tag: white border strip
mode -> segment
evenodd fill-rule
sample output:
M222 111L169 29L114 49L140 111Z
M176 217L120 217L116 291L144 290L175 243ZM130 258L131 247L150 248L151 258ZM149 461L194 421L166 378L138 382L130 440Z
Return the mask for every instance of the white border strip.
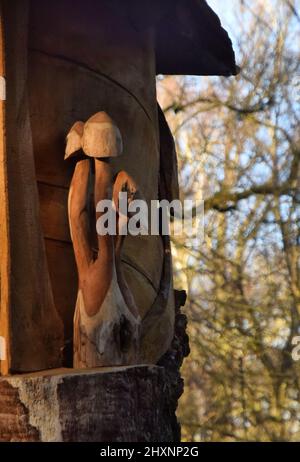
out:
M5 361L6 359L6 342L5 338L0 336L0 361Z
M4 77L2 76L0 76L0 101L5 101L6 99L6 81Z

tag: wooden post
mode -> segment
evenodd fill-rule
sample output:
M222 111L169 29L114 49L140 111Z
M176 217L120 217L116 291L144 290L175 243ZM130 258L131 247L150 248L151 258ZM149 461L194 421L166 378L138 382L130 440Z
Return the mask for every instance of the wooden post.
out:
M8 220L8 205L7 182L7 167L6 156L5 133L5 99L1 97L0 102L0 198L0 237L1 241L0 250L0 334L0 375L8 374L9 366L10 335L9 320L9 243ZM0 13L0 74L2 81L2 85L6 85L5 76L5 60L3 18L2 4L1 6Z
M3 0L1 4L2 24L1 46L2 50L1 69L6 78L7 96L6 101L1 103L1 141L0 158L1 168L0 179L1 205L1 269L1 292L0 331L6 342L6 360L1 363L1 372L6 373L10 371L26 372L61 366L61 351L63 343L62 332L62 324L55 309L49 276L39 214L39 205L32 142L27 87L27 67L28 21L29 5L27 0L17 0L13 2Z

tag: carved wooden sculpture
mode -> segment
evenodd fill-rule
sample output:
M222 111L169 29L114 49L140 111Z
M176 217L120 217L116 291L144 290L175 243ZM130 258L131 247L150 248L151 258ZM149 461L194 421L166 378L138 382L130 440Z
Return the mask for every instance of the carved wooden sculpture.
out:
M137 193L137 186L129 175L121 171L113 182L110 159L122 154L122 141L120 132L106 112L100 112L89 119L86 124L78 122L72 127L67 139L66 158L70 157L82 149L83 153L92 159L78 160L69 191L69 218L71 234L79 276L79 287L74 320L74 364L76 368L136 364L139 360L139 332L140 318L132 295L127 285L121 268L120 257L124 237L119 235L101 234L96 235L96 221L103 213L96 214L97 204L103 200L113 200L117 214L119 210L119 193L123 191L128 193L129 200L133 200Z
M237 73L231 43L218 18L204 0L0 0L0 76L6 80L7 99L0 102L0 348L0 376L73 365L69 349L75 331L74 366L79 368L140 363L159 364L164 368L132 368L120 371L101 371L79 374L63 370L0 380L0 440L85 441L174 441L179 439L175 411L182 384L177 370L188 350L184 337L185 321L179 310L178 292L174 300L169 237L158 235L136 236L97 236L96 220L104 216L96 212L96 203L103 198L113 198L119 221L120 217L118 194L120 190L129 191L129 202L141 193L146 201L178 198L177 162L174 141L163 114L156 103L156 74L231 75ZM68 136L66 156L75 158L64 163L65 136L75 120L87 121L74 124ZM122 133L124 155L119 131L107 114L113 118ZM108 114L98 113L100 108ZM75 305L75 329L73 323Z
M52 367L71 366L71 357L67 354L73 334L73 318L78 290L77 267L70 235L68 215L68 195L76 159L64 162L65 135L76 120L86 120L101 108L113 118L123 134L124 155L113 158L109 163L81 157L74 174L88 183L88 194L91 203L96 180L95 176L102 164L110 168L116 191L124 180L125 173L117 177L118 172L126 170L138 185L149 207L151 200L178 198L176 155L171 134L163 115L156 103L156 74L236 75L234 55L230 41L220 22L205 0L85 0L0 0L1 75L6 78L7 100L0 102L0 187L1 275L0 335L5 343L6 359L0 362L0 373L36 371ZM113 245L115 273L122 296L128 307L138 308L141 319L140 362L156 364L169 349L174 335L175 306L172 285L172 275L169 239L161 236L129 236L124 239L116 237ZM76 123L68 140L68 155L83 147L84 123ZM98 257L98 239L96 235L87 242L88 256ZM90 212L96 207L89 205L87 216L96 223Z

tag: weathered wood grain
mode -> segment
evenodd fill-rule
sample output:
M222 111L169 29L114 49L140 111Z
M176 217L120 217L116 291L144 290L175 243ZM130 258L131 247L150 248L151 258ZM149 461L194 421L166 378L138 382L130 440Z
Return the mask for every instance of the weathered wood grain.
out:
M69 1L62 0L55 10L52 3L32 2L32 15L30 19L29 84L31 122L37 179L41 183L68 188L75 165L64 161L65 135L76 120L86 121L94 112L105 111L114 119L122 134L124 147L123 156L112 161L112 175L124 169L141 188L141 193L148 203L158 197L158 184L160 165L159 138L155 82L155 60L153 31L148 27L137 31L127 16L113 14L119 39L110 41L111 28L98 26L111 12L110 8L99 8L99 2L89 1L82 14L78 15L78 4L68 10ZM122 273L138 307L140 316L144 319L157 297L161 283L164 255L164 246L160 236L128 236L124 242L121 257ZM166 349L173 336L174 306L171 295L157 329L152 330L158 333L152 343L151 354L144 358L146 362L156 362ZM66 226L67 208L63 212L53 200L53 196L40 203L42 218L53 206L57 211L50 234L63 237L67 235ZM55 256L58 266L64 255L57 252ZM73 315L74 308L70 306L69 325ZM53 255L50 272L55 271ZM66 24L62 19L66 13L69 19ZM74 274L74 267L70 267L70 273ZM56 280L55 275L51 275L51 281ZM164 333L160 328L164 323ZM53 293L58 292L54 286Z
M63 313L65 326L71 324L74 307L70 302L69 314L65 313L75 287L75 261L70 258L61 263L65 257L65 246L48 244L56 242L68 244L66 191L70 184L75 164L63 162L65 135L75 120L86 120L90 115L102 110L107 111L116 122L124 138L124 157L112 162L113 175L124 169L140 187L143 195L148 203L153 199L177 196L175 155L170 134L163 120L158 121L155 81L156 71L232 74L236 72L231 44L218 19L205 3L191 0L184 2L146 2L147 13L143 18L140 2L131 2L128 8L118 0L107 1L87 0L84 6L81 0L44 1L34 0L23 0L10 1L3 0L1 4L5 27L1 45L5 52L8 99L2 125L0 191L3 196L0 212L1 232L5 242L1 250L1 288L0 335L5 335L12 368L17 370L47 366L57 364L61 341L61 324L56 312ZM154 315L153 305L160 297L164 279L166 246L160 236L142 236L137 238L129 236L125 241L120 257L122 273L138 307L141 318L152 326L157 335L152 338L152 352L147 357L151 362L159 359L172 335L174 320L174 304L171 291L161 317ZM62 286L57 274L64 275L59 266L64 267L65 279L73 286L65 290L68 294L63 303ZM159 176L165 176L165 196L160 196ZM2 361L1 370L9 370L9 364ZM33 343L29 340L35 331L38 339ZM43 237L46 242L47 256L46 261ZM40 185L38 197L36 181ZM47 223L48 214L53 216Z
M8 300L9 306L6 312L9 322L9 344L7 370L12 371L30 371L59 366L62 346L62 324L55 308L47 265L44 242L42 235L39 214L39 207L30 124L27 85L28 6L28 2L19 0L14 3L6 1L1 2L4 25L5 70L7 82L7 99L5 103L5 123L6 177L7 189L3 199L6 203L8 234L3 236L8 246L7 281Z
M73 332L73 320L77 294L78 280L74 254L72 243L67 243L47 238L45 240L46 252L51 283L55 305L63 322L64 328L64 341L70 350L72 350ZM72 361L70 357L67 363L63 363L68 367L72 366Z
M114 442L179 442L179 437L174 410L170 408L170 395L164 368L151 366L145 367L105 368L88 371L69 370L63 369L46 373L0 378L0 442L16 441L69 442Z
M68 189L66 188L54 186L38 182L38 189L40 209L40 217L44 238L71 243L68 219L66 212L68 201Z

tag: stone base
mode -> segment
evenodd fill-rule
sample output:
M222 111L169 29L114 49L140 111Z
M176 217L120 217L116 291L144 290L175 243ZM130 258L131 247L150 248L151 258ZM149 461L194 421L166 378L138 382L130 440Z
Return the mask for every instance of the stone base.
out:
M135 367L105 368L93 370L76 370L62 369L25 375L4 377L0 378L0 442L14 441L23 442L139 442L175 442L179 436L174 430L175 414L170 407L166 373L164 367L148 366L139 366Z

